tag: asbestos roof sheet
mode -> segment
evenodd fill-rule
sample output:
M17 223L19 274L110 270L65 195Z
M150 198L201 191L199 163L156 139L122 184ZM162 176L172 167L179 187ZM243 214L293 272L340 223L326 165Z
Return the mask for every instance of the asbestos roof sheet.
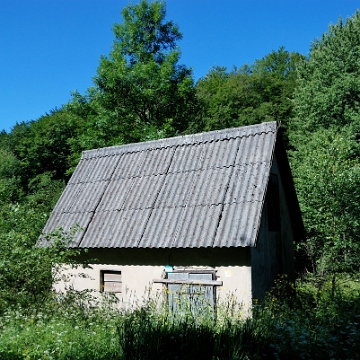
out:
M47 234L59 226L66 232L77 223L81 228L74 238L72 246L84 248L167 248L234 247L255 246L271 166L273 158L278 128L276 121L250 126L171 138L155 141L85 151L75 171L52 213L43 232Z

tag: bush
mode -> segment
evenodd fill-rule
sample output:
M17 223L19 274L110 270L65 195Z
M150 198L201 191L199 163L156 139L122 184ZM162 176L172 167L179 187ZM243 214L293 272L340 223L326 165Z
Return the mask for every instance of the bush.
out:
M67 249L67 245L71 241L73 234L64 234L60 229L47 236L50 245L46 247L36 247L36 242L39 233L37 227L37 222L43 227L42 221L35 214L32 210L24 206L18 205L12 205L7 207L8 215L11 221L0 223L0 241L1 245L0 260L0 313L11 307L21 306L23 308L31 307L35 305L41 308L43 303L52 293L52 287L57 275L56 268L56 264L66 263L74 264L73 256L79 252L76 250L71 250Z

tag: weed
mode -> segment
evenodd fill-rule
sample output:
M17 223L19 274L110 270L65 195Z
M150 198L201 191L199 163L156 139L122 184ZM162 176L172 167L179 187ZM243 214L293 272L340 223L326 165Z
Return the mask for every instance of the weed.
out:
M20 307L11 307L0 316L0 359L57 359L61 360L154 359L207 359L211 360L282 359L304 360L317 359L357 359L360 348L360 309L357 286L348 286L352 282L332 293L331 286L320 289L310 281L304 281L293 284L287 283L287 279L282 278L277 281L276 287L269 293L264 302L253 307L251 316L244 317L244 309L230 298L227 303L217 303L217 317L209 316L209 312L204 312L204 318L199 322L199 316L190 311L185 317L169 311L168 302L162 302L158 299L149 299L146 303L128 308L120 308L110 299L93 299L90 294L68 292L66 296L55 296L51 298L39 308L33 307L25 311Z

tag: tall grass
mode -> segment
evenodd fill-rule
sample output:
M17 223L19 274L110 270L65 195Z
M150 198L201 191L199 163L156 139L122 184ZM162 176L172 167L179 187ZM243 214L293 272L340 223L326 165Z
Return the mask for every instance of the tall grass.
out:
M68 294L65 298L52 298L40 309L34 307L29 309L11 308L0 317L0 359L80 359L135 359L244 359L358 359L360 352L360 309L358 289L339 289L334 296L328 288L317 289L307 283L303 283L294 288L281 278L274 290L270 292L264 302L254 307L251 317L244 318L242 309L234 304L219 304L219 312L222 316L205 318L200 321L198 317L191 313L180 317L170 312L156 301L150 299L146 304L130 310L120 310L107 301L92 307L82 294Z

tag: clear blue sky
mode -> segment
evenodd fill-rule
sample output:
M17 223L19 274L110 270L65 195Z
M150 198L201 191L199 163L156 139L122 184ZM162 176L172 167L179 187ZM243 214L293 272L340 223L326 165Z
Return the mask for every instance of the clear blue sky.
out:
M128 4L129 0L0 0L0 130L9 131L16 122L35 120L50 110L61 106L71 99L70 93L76 89L83 94L92 83L91 79L96 73L100 55L107 55L110 51L113 39L112 26L115 22L121 22L121 9ZM329 23L336 23L339 17L346 18L353 15L360 4L354 0L167 0L167 18L177 23L183 34L183 39L179 44L182 51L181 63L193 68L195 80L203 76L214 66L238 67L254 61L283 46L289 51L297 51L307 56L312 41L327 31Z

